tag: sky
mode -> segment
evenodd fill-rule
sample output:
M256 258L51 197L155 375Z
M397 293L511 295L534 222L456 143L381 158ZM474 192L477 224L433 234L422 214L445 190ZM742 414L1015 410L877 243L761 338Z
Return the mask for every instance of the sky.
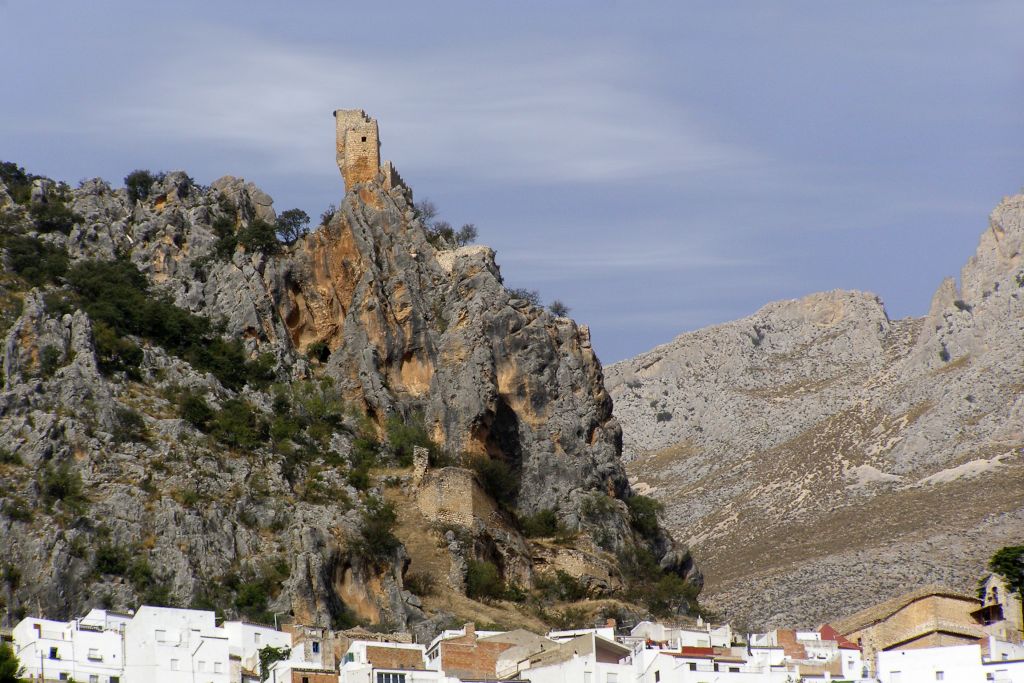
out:
M749 315L770 301L838 288L870 291L882 297L891 318L924 314L941 278L955 274L974 250L992 207L1024 186L1024 2L989 0L628 1L482 0L383 3L178 0L174 3L62 0L0 0L0 41L5 56L0 85L0 158L72 184L97 175L117 184L133 169L184 170L204 184L229 173L253 181L272 196L279 211L297 206L316 217L344 191L334 158L333 109L360 107L379 120L383 158L392 160L418 199L430 198L451 224L475 223L481 243L494 247L507 285L538 290L543 301L562 300L578 322L589 325L597 355L607 364L643 352L683 332Z

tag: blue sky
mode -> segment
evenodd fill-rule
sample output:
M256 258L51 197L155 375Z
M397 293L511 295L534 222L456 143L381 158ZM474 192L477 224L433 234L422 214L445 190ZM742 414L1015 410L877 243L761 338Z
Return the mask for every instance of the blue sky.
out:
M97 175L117 183L133 168L184 169L202 183L230 173L254 181L274 197L278 210L297 206L316 216L343 192L333 155L333 108L363 108L380 120L383 156L394 161L419 198L430 197L452 224L476 223L481 241L495 248L507 283L567 302L577 320L590 325L596 350L605 363L623 359L689 330L747 315L769 301L839 287L879 293L892 317L923 314L941 277L955 275L974 248L995 203L1024 186L1024 43L1019 39L1024 3L995 1L619 2L488 1L391 3L218 1L161 3L0 0L0 41L5 53L0 113L0 157L70 183Z

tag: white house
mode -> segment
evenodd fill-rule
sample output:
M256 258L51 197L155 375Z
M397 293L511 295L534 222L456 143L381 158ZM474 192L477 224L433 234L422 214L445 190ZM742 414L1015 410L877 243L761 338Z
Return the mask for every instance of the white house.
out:
M216 627L214 612L208 611L142 606L125 627L125 669L126 683L230 683L230 657L228 637L225 629Z
M980 645L974 644L901 650L885 650L878 653L877 679L883 683L933 683L937 681L946 681L954 683L986 683L985 670L982 665Z
M633 683L634 669L632 661L632 649L605 638L588 629L582 635L564 642L557 648L542 652L523 663L518 677L536 683L564 683L568 681L575 683Z
M25 677L34 679L61 680L73 679L81 683L120 683L124 672L125 655L122 633L130 619L128 615L95 609L81 619L65 622L31 618L22 619L12 630L14 650L25 669Z
M229 654L232 660L237 659L240 663L241 669L259 673L259 650L268 646L292 649L292 635L266 626L258 625L242 621L228 621L223 623L222 627L227 636ZM240 673L232 672L232 681L240 681ZM290 652L287 659L292 659Z
M691 627L673 626L651 621L641 621L630 632L630 640L640 640L663 644L669 649L678 650L682 647L730 647L733 642L733 633L731 628L728 624L715 627L700 620L696 626Z
M442 671L427 668L426 648L422 644L355 640L350 645L342 660L339 670L339 683L457 683L458 679L446 677Z

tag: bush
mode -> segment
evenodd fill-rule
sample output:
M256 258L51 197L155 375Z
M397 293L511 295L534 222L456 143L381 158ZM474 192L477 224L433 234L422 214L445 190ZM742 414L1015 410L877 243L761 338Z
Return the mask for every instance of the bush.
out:
M634 495L626 500L630 513L632 526L643 536L651 539L658 534L658 516L664 509L664 505L655 499L641 495Z
M23 461L18 454L6 448L0 447L0 465L22 465Z
M178 404L181 417L187 422L201 431L206 431L209 427L210 421L214 418L215 414L201 394L189 391L182 394Z
M532 306L540 306L540 295L538 291L524 288L516 288L508 290L511 299L520 299L525 301Z
M49 463L42 471L39 483L40 493L45 504L49 506L58 501L62 502L65 506L74 511L80 511L88 502L82 491L83 487L80 475L65 462L56 467Z
M112 435L116 443L137 442L144 442L147 438L145 422L141 414L129 407L119 406L115 408L112 430Z
M618 508L613 497L599 492L595 492L586 497L581 505L581 513L584 518L593 523L601 523L607 520L611 516L617 513Z
M397 459L399 464L404 467L411 465L413 461L413 448L418 447L426 448L429 456L433 453L440 451L439 447L432 441L427 431L422 413L416 413L406 420L397 415L389 416L385 426L387 440Z
M320 341L311 344L307 347L306 352L307 357L311 359L316 360L321 363L325 363L329 359L330 353L330 349L326 342Z
M361 515L362 524L360 530L360 535L353 545L353 549L358 556L377 561L388 560L401 544L392 532L397 519L397 515L392 504L377 497L367 498L366 506Z
M103 544L97 548L94 559L94 568L97 573L109 575L123 576L127 574L131 566L128 555L128 550L111 544Z
M656 421L657 423L672 421L673 415L671 412L662 410L656 413Z
M519 526L525 536L530 537L549 537L564 533L565 529L560 523L554 509L543 509L532 515L525 516L519 518Z
M246 401L237 398L224 401L221 410L217 412L212 421L212 434L220 441L230 446L243 449L253 449L259 446L267 436L267 426L261 415Z
M47 202L34 204L29 209L37 230L42 233L59 232L63 234L69 234L76 223L82 222L83 218L69 209L63 202L55 198L51 198Z
M277 238L275 227L269 223L260 219L255 219L248 226L237 232L237 241L249 252L257 252L267 255L278 253L280 249L280 244Z
M39 372L41 377L48 378L52 376L60 366L60 361L63 355L61 350L51 345L47 345L42 348L40 352L39 363Z
M334 216L337 212L337 208L334 204L330 204L322 213L320 219L320 224L325 226L332 220Z
M556 299L549 304L548 309L554 315L558 317L568 317L571 309L561 301Z
M4 501L1 509L4 515L13 521L29 523L33 517L31 508L27 502L21 498L15 497Z
M556 570L554 575L540 575L535 578L535 585L537 589L546 600L575 602L585 599L587 595L585 585L563 570Z
M470 559L468 563L466 579L466 595L473 599L482 600L501 599L505 593L505 587L497 567L494 563L487 561L479 561Z
M128 174L124 179L129 202L134 204L149 197L153 184L157 181L159 176L153 174L147 170L137 169Z
M7 237L2 244L7 254L7 260L9 268L23 278L32 286L41 286L48 283L54 283L67 272L69 260L65 251L34 238L19 235Z
M481 486L500 506L507 509L513 505L518 495L520 482L509 465L503 461L481 456L470 459L470 466L474 471Z
M3 182L7 189L8 193L16 204L24 204L28 202L30 198L32 181L39 177L25 172L25 169L12 162L0 162L0 182Z

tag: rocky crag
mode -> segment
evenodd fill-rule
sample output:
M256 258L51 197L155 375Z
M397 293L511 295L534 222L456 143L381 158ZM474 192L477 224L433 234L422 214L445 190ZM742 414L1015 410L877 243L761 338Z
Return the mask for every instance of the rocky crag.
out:
M815 625L933 581L971 592L994 549L1018 543L1024 532L1024 273L1024 194L1006 198L994 211L976 253L962 269L959 288L952 278L940 284L925 318L890 320L876 295L839 290L770 304L748 318L682 335L665 345L606 369L606 381L624 428L626 458L638 488L665 502L668 527L689 542L708 579L704 598L711 608L750 626Z
M229 615L268 620L276 613L303 623L340 626L356 622L428 634L453 618L486 618L508 624L535 624L557 617L561 598L619 598L630 583L625 560L675 578L691 599L701 582L687 551L643 514L620 463L621 435L586 328L513 296L504 288L493 250L481 246L457 247L425 229L406 188L381 175L356 183L317 229L286 244L277 242L273 201L253 184L229 176L200 187L185 174L136 175L126 190L95 178L74 189L6 166L0 191L2 390L0 394L0 610L8 624L28 612L64 619L97 605L126 609L142 602L213 607Z

